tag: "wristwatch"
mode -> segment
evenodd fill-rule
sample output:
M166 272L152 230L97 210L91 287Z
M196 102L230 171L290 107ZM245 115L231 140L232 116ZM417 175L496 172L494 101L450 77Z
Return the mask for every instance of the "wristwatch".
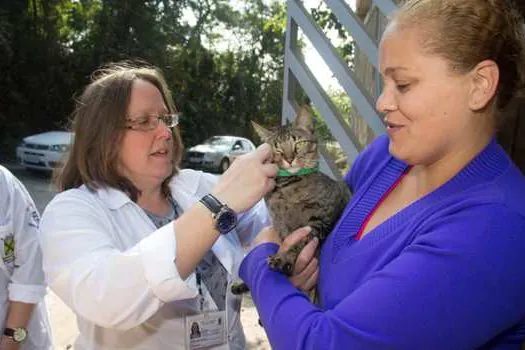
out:
M204 206L210 210L212 214L212 218L214 222L214 226L221 234L225 234L229 232L234 229L237 225L237 214L230 208L225 204L221 203L217 198L210 194L207 194L199 200Z
M8 337L12 339L15 343L21 343L25 341L27 337L28 333L26 328L22 327L17 327L13 328L5 328L3 334Z

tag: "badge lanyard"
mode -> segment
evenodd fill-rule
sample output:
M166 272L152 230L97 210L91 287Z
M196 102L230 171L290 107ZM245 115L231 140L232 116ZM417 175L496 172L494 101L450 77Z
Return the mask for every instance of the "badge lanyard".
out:
M193 350L209 348L228 344L227 318L226 311L204 311L204 294L202 288L202 276L200 272L196 270L195 274L197 287L200 299L200 313L195 315L186 315L185 320L186 349Z
M198 292L200 296L200 311L203 312L204 310L204 296L202 290L201 272L196 271L196 281L198 289Z

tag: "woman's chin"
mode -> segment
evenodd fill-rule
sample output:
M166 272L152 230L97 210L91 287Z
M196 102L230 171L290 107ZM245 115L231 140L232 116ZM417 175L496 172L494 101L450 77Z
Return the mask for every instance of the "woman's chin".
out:
M410 158L410 156L408 155L406 147L402 147L391 139L389 145L389 153L395 158L401 161L409 163L407 162Z

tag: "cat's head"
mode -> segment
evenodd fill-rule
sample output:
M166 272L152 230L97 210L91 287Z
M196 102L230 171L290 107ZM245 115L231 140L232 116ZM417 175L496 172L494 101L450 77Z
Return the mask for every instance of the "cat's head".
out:
M298 115L292 123L269 130L252 121L252 124L256 132L263 141L271 145L273 152L273 162L277 164L280 169L285 169L290 173L296 173L302 168L315 168L318 164L318 157L317 140L315 133L313 116L307 107L302 107Z

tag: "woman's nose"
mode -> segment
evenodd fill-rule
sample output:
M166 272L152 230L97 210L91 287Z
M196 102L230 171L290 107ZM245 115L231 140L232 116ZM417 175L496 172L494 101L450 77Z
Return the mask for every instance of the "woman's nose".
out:
M159 123L157 126L157 132L158 136L166 139L170 139L173 137L172 130L171 128L166 125L163 121L159 121Z
M392 93L390 93L387 89L383 89L382 93L381 94L378 98L376 102L376 110L380 113L384 115L396 109L396 104L395 99Z

